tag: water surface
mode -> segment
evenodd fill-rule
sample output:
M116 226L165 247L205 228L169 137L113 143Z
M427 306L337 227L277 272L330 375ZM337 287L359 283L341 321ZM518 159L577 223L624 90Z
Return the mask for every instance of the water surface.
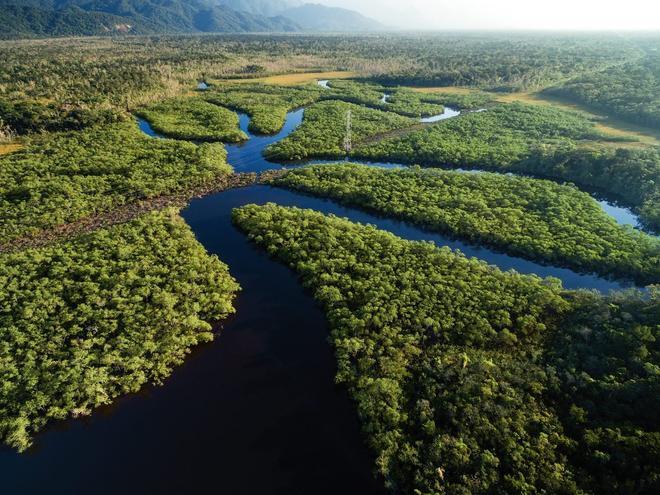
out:
M199 347L161 387L145 387L142 393L119 399L114 406L97 411L89 418L55 423L45 432L36 437L36 447L21 455L7 448L0 450L2 494L172 494L223 493L235 495L348 494L384 495L382 485L371 476L374 460L362 441L354 406L344 389L334 384L335 362L328 340L328 329L324 314L298 282L295 274L251 244L231 225L231 208L247 203L276 199L285 192L263 187L229 190L194 202L182 213L202 244L226 262L243 289L236 303L237 314L228 320L216 342Z

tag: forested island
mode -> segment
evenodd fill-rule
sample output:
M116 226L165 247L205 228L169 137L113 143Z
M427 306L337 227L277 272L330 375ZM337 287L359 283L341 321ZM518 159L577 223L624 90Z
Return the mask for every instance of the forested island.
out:
M80 493L98 486L99 493L206 492L291 494L300 492L441 495L486 494L652 494L660 488L658 400L660 396L660 134L657 117L660 37L650 35L479 33L371 35L300 34L166 35L145 14L130 10L144 36L0 41L0 374L0 469L3 493ZM186 9L178 13L183 32L197 32ZM70 10L56 8L50 15L66 21ZM95 23L117 14L89 17Z

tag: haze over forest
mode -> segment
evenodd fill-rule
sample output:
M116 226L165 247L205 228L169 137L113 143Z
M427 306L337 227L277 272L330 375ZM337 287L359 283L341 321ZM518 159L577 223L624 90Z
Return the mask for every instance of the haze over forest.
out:
M337 0L315 0L316 3L353 9L392 27L412 29L515 29L526 30L543 29L586 30L660 30L660 4L652 0L632 0L624 2L619 0L589 0L579 1L563 0L547 1L503 0L496 2L489 0L465 0L458 2L453 0Z

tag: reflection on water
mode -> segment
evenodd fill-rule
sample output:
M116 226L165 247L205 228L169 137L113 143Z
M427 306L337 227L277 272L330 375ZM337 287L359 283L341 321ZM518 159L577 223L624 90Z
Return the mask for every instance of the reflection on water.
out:
M425 123L432 123L437 122L455 117L456 117L462 113L458 110L444 106L444 112L441 114L420 119L420 122Z
M628 225L637 228L641 228L642 226L637 215L632 212L631 209L617 205L611 202L604 200L597 200L598 203L604 211L622 225Z
M238 144L227 145L228 161L234 168L238 172L260 172L280 167L280 164L268 161L263 155L265 148L274 143L286 137L301 124L304 113L304 109L299 109L288 114L283 128L276 135L259 135L251 133L248 128L250 120L248 115L243 114L239 114L239 118L240 128L249 136L249 140Z
M149 122L141 118L137 119L139 129L146 134L152 137L161 139L165 137L155 131L151 126Z
M308 160L301 162L283 164L269 161L263 156L263 152L267 146L283 139L292 133L302 122L304 114L304 108L288 113L283 128L276 135L255 135L248 130L250 119L248 115L240 113L239 118L240 128L249 136L250 140L237 144L227 145L228 161L237 172L262 172L266 170L283 167L298 167L311 164L328 164L335 163L339 160ZM603 210L620 224L641 228L641 223L636 214L629 208L618 205L611 201L605 200L599 195L594 194L596 200ZM420 120L424 122L436 122L460 115L460 111L445 106L443 114ZM350 159L351 162L386 168L398 168L406 166L401 164L385 162L372 162ZM138 119L140 129L147 134L154 137L163 137L154 131L144 119ZM447 167L451 169L466 173L481 173L486 171L471 169L458 169ZM507 173L511 175L525 175L517 174Z

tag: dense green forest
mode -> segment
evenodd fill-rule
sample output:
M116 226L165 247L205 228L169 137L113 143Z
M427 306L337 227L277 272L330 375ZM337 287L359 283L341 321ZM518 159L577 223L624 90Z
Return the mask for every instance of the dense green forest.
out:
M328 83L330 91L326 91L326 98L333 98L392 112L411 117L422 117L440 114L443 112L443 105L446 95L427 94L413 91L408 88L394 87L387 87L349 80L333 80ZM383 95L387 95L384 102ZM475 100L479 97L475 95Z
M228 109L209 103L195 97L186 97L167 100L138 110L137 114L149 121L154 130L169 137L197 141L220 141L233 143L247 140L247 136L239 128L239 123L237 115Z
M319 99L322 89L317 86L293 87L282 87L259 84L243 84L234 86L223 86L205 93L205 99L212 103L225 106L248 114L251 118L249 129L253 132L263 134L272 134L278 132L284 124L287 112L297 108L305 106Z
M126 118L123 114L112 109L106 108L97 109L76 105L57 105L53 103L39 103L27 100L10 101L0 99L0 129L8 126L12 132L20 136L31 133L52 132L71 130L79 130L96 125L118 123Z
M658 294L653 292L649 301L634 294L604 298L600 295L563 292L556 282L502 271L430 243L404 241L388 233L308 210L268 205L234 209L234 222L256 243L298 272L303 282L327 311L338 364L337 380L347 385L356 403L368 442L377 455L377 470L394 492L428 494L543 493L652 493L660 478L657 462L657 422L649 415L658 405ZM585 346L594 340L593 355ZM625 362L629 369L618 369Z
M0 229L0 237L5 241L26 234L76 220L95 213L108 211L112 208L131 201L177 192L206 183L231 172L231 168L226 162L226 152L221 144L209 143L197 146L185 141L159 140L148 137L138 130L134 121L115 125L93 127L83 131L47 135L33 139L33 143L24 150L0 157L0 215L3 219Z
M476 112L436 124L426 129L354 148L352 157L376 161L387 161L428 166L451 166L515 172L574 182L588 188L594 188L623 200L638 208L644 222L652 229L660 229L660 213L657 199L660 195L660 147L634 148L614 148L600 145L613 138L601 134L590 120L580 114L547 107L514 103L507 105L498 105L485 112Z
M361 141L372 136L400 129L408 128L415 125L416 121L391 112L385 112L341 101L327 101L314 104L306 109L302 125L291 134L282 140L266 148L265 154L269 159L278 161L301 160L310 157L339 158L348 155L345 141L348 113L350 112L351 133L352 141L356 145Z
M648 228L660 231L660 148L623 132L604 134L596 117L556 107L502 102L532 96L496 92L543 90L634 122L658 126L658 35L486 33L387 35L241 35L113 37L0 41L0 391L0 441L22 451L50 420L82 415L148 383L160 383L195 345L213 338L211 324L230 315L237 286L225 264L204 250L170 204L182 204L190 195L259 182L329 198L518 256L646 284L660 282L659 239L615 223L587 193L600 194L633 207ZM657 287L608 295L563 290L558 280L507 272L431 243L409 242L379 230L309 211L268 205L234 210L233 221L252 241L296 271L326 311L338 364L337 380L348 387L376 461L376 470L393 493L420 495L525 494L648 494L660 492L659 374L660 306ZM349 164L250 172L268 138L228 149L246 174L234 175L222 142L239 143L248 137L239 129L237 111L249 114L252 133L273 135L282 129L288 111L305 107L303 124L264 153L279 161L349 157L414 165L406 169L384 170ZM175 9L169 20L184 31L197 2L179 8L181 1L111 2L131 15ZM30 11L22 10L39 32L68 28L70 10L54 15ZM0 13L0 32L24 30L13 9ZM137 128L135 115L146 118L158 132L178 139L151 139ZM446 106L463 110L460 116L429 125L418 118L441 113ZM81 17L81 30L115 20L108 11ZM419 168L415 166L488 170L499 174ZM135 30L159 31L145 16ZM206 28L224 17L197 18ZM200 81L210 84L205 91L194 91ZM66 0L96 6L97 0ZM328 89L315 83L330 77Z
M0 46L0 93L2 99L47 98L59 103L108 103L119 106L157 99L159 95L174 96L185 86L204 78L253 77L265 74L323 69L334 70L355 70L393 86L419 83L436 86L463 85L467 86L521 88L546 86L587 71L627 62L644 55L639 46L657 46L658 37L628 38L594 35L462 34L399 35L385 37L373 35L350 36L220 35L199 37L169 36L61 40L4 42Z
M568 146L556 148L538 148L526 159L512 166L511 170L563 180L570 181L608 193L620 198L636 207L642 221L652 230L660 231L660 146L643 149L626 148L610 149L593 149Z
M430 165L452 165L482 168L503 168L519 161L529 155L533 146L541 144L554 144L579 140L593 140L604 138L596 129L593 122L579 114L548 107L513 103L506 105L499 105L484 112L476 112L438 123L426 129L404 136L381 141L355 150L354 156L368 159Z
M376 169L359 165L344 164L315 166L289 171L284 175L270 180L271 184L334 199L345 204L369 209L390 217L400 218L442 233L447 233L475 243L490 245L509 253L600 274L634 278L643 283L660 283L660 240L630 228L619 226L589 195L569 186L559 185L549 181L486 173L474 174L447 171L410 169L392 170Z
M583 103L601 110L621 117L632 122L653 127L660 127L660 54L654 53L644 58L624 65L617 65L606 70L576 77L560 86L548 89L547 93Z
M213 338L212 326L207 322L221 320L233 311L232 300L238 289L226 266L213 256L209 256L174 209L139 217L129 223L102 230L50 247L0 255L0 362L3 370L0 391L0 438L10 446L23 450L30 445L32 436L50 420L85 415L120 395L136 391L146 383L161 383L182 360L192 347Z

